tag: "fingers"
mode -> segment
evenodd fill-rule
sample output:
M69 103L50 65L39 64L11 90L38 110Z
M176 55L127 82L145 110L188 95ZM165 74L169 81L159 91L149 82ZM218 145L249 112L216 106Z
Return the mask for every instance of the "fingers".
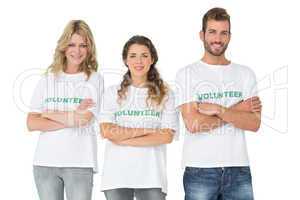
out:
M244 101L254 101L259 100L259 97L258 96L254 96L254 97L249 98Z
M262 106L260 106L262 105L258 106L252 109L252 112L261 112L262 110Z
M80 105L78 108L81 110L85 110L93 107L96 105L93 103L89 104Z
M88 99L83 99L80 103L80 104L91 103L94 101L90 98L86 98Z

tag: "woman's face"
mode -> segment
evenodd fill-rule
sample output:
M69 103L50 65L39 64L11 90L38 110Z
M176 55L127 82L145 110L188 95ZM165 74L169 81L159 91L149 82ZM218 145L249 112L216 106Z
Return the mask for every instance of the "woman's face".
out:
M153 64L153 60L151 54L149 50L146 46L137 44L134 44L129 47L129 48L126 60L126 63L128 67L131 74L132 80L137 79L146 81L147 79L147 74L149 70L151 65Z
M74 33L71 38L68 44L68 46L65 52L66 60L67 58L67 66L70 67L76 67L80 66L82 62L86 59L88 52L88 46L85 39L80 35L75 33Z

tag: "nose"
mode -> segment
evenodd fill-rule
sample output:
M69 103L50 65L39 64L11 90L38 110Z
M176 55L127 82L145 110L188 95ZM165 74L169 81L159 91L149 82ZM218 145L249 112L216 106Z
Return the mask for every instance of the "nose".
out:
M221 42L221 38L220 34L216 34L215 38L214 39L216 43L220 43Z
M137 58L136 62L140 64L141 62L142 64L142 57L140 56L138 57Z
M75 48L73 49L75 53L80 53L80 47L79 46L75 46Z

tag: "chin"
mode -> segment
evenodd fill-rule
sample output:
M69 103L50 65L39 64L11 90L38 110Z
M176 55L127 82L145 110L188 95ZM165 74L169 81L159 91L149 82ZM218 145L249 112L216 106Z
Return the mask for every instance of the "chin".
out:
M70 62L74 65L80 66L82 63L82 61L76 61L74 62Z
M133 76L138 78L142 78L147 76L147 73L135 73L131 75L133 75Z

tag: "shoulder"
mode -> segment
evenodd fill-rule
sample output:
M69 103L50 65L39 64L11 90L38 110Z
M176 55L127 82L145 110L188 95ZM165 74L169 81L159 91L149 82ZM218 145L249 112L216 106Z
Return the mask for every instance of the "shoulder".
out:
M187 66L180 68L177 72L177 76L183 75L187 73L189 73L193 71L198 68L199 68L200 64L198 60L197 62L193 62L193 63L187 65Z
M252 76L254 75L255 77L255 74L253 70L249 67L248 66L235 63L232 63L232 65L233 69L238 71L244 74L244 75L248 75Z
M45 73L41 74L41 78L40 79L39 84L46 84L48 83L57 81L57 77L54 73L50 72Z
M92 72L89 78L89 81L98 81L96 82L101 81L102 83L103 79L102 75L98 72Z
M112 85L106 88L105 89L105 93L109 93L114 94L115 92L115 95L120 88L120 85Z

